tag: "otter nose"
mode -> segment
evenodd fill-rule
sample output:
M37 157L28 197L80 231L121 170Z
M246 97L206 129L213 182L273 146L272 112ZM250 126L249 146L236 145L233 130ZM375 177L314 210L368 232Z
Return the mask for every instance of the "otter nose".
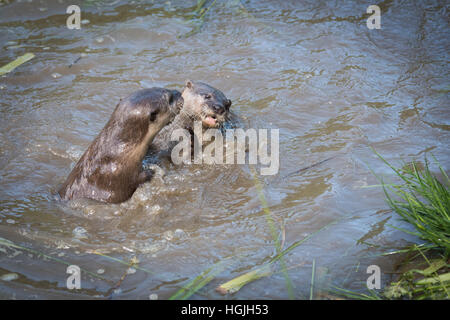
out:
M218 114L223 114L225 112L224 108L220 105L214 104L213 106L213 110Z

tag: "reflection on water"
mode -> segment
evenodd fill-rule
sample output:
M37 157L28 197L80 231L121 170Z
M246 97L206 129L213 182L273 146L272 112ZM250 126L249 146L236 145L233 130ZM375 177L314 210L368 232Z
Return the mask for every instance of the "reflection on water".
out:
M378 264L383 272L390 272L397 261L376 255L417 240L387 225L404 226L387 208L381 189L364 187L377 183L368 166L378 174L389 175L389 170L376 158L368 146L372 146L390 161L423 159L424 154L432 152L445 168L449 168L448 47L448 6L442 1L382 1L382 30L367 30L367 2L347 0L338 6L328 1L217 1L202 19L192 19L197 1L151 1L79 2L84 22L80 31L65 28L67 1L0 1L0 66L29 51L37 56L0 79L0 237L24 248L0 245L0 274L16 273L18 279L0 282L1 298L80 298L145 298L156 293L161 300L169 297L188 280L224 258L231 257L234 262L192 298L225 298L213 288L269 260L275 247L250 169L246 166L174 166L164 162L165 176L141 186L129 201L113 206L88 201L58 202L53 195L84 150L103 127L120 98L139 88L157 86L181 89L186 79L202 80L222 90L234 102L232 107L248 128L280 128L280 173L276 176L260 176L269 208L286 247L340 218L339 222L316 234L285 257L297 299L308 297L312 263L325 271L329 283L351 289L364 289L367 265ZM243 287L233 298L288 298L281 271ZM66 266L61 260L82 267L82 289L75 292L66 289ZM126 276L118 291L113 289L128 267L110 257L126 262L138 260L139 270ZM300 170L327 159L324 163Z

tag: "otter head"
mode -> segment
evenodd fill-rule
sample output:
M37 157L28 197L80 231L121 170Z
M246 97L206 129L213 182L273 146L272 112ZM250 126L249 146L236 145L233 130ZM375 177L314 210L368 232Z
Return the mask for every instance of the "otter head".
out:
M120 137L123 142L140 143L147 145L151 142L156 134L165 126L171 122L183 107L183 98L179 91L162 88L152 88L137 91L120 104L117 112L122 115L122 128Z
M221 91L201 82L195 82L187 80L182 95L184 102L183 112L189 115L193 119L202 121L203 127L212 128L221 127L223 123L227 120L229 114L229 110L232 103Z

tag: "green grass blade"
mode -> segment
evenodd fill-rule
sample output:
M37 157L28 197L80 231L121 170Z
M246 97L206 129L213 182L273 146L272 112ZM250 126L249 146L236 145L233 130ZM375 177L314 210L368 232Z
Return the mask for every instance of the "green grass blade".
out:
M12 71L19 66L30 60L34 58L36 56L32 53L27 53L19 57L13 61L1 67L0 68L0 76L10 72Z
M311 280L310 291L310 300L313 300L313 291L314 285L315 269L315 259L313 259L312 272Z
M241 289L245 285L251 282L259 279L263 277L269 276L272 274L271 269L271 265L283 257L289 252L300 245L305 242L318 233L324 230L330 226L340 221L346 217L344 217L331 222L326 225L318 230L309 235L303 239L295 242L286 249L281 252L277 254L272 258L267 263L262 266L244 274L237 277L223 284L220 285L215 289L219 292L223 294L234 293Z
M273 218L266 199L264 195L263 189L261 184L258 178L255 170L253 166L250 166L251 170L260 201L261 202L266 219L266 221L269 226L272 237L275 243L277 253L281 253L281 244L278 237ZM280 262L283 274L288 292L289 297L291 300L295 298L294 293L292 282L287 271L286 265L282 254L280 257L281 261Z
M272 274L272 269L271 271L270 265L264 265L264 266L251 271L237 277L229 281L218 286L216 289L219 293L224 294L230 294L234 293L238 291L245 285L251 282L270 275Z
M210 282L220 273L224 270L225 266L225 262L229 261L229 258L225 258L227 259L222 260L210 267L205 270L199 275L192 280L185 286L184 286L169 298L169 300L185 300L189 298L199 290L205 286Z

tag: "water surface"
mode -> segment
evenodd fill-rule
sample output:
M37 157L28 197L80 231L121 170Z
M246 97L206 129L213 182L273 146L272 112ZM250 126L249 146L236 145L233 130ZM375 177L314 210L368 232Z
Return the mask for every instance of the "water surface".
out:
M273 275L249 284L233 295L223 296L215 291L216 286L268 261L275 254L275 246L250 168L246 165L226 166L163 166L166 176L141 186L130 201L120 205L105 205L80 200L68 204L55 200L54 194L80 156L107 121L119 99L140 88L159 86L181 90L186 79L201 80L221 89L233 102L232 108L248 128L278 128L280 132L280 170L277 176L259 176L267 203L285 247L336 221L284 257L297 299L309 298L312 264L325 275L324 283L354 290L365 288L367 266L374 264L381 266L383 286L389 281L400 259L379 254L420 240L391 227L407 227L387 208L381 188L364 188L379 183L369 169L388 178L393 174L370 150L371 145L390 162L423 160L425 155L434 154L445 169L450 167L450 137L448 4L444 1L384 1L379 4L382 11L382 30L367 29L367 1L217 1L207 14L198 32L188 35L201 22L192 18L197 1L83 1L0 1L0 66L29 51L37 56L0 79L0 237L37 252L0 245L0 274L18 273L18 280L0 282L0 298L87 298L148 299L152 293L165 300L204 270L227 258L232 261L214 280L191 298L198 299L288 299L284 277L278 265ZM82 272L82 290L71 291L66 288L66 266L62 261L79 266L97 276ZM66 6L79 3L84 23L80 31L66 28ZM129 275L116 288L128 266L94 253L98 252L128 262L137 257L140 269ZM330 158L327 162L302 171L298 170ZM316 284L317 293L327 285Z

